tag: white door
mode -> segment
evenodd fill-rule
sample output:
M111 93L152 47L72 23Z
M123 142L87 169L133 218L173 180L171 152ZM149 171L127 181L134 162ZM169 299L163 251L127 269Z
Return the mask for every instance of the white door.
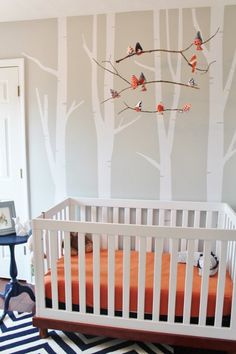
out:
M26 168L25 130L24 109L24 79L24 66L23 59L17 59L13 60L0 60L0 200L5 199L14 200L15 204L16 214L23 222L29 219L28 205L27 181ZM15 252L18 271L18 279L29 279L30 272L27 244L15 246ZM9 277L9 246L0 246L0 277Z

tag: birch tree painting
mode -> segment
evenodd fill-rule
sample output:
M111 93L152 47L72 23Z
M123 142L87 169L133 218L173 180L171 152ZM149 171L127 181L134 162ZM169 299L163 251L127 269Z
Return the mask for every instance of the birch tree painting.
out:
M49 127L48 104L48 95L44 94L41 98L38 87L36 89L36 94L44 138L45 147L50 171L55 188L55 202L58 202L67 196L66 177L66 128L68 120L71 115L83 102L76 103L74 100L69 107L67 97L67 76L68 78L67 69L68 71L67 62L67 21L66 17L57 19L58 40L57 70L46 66L36 58L26 53L22 53L25 57L37 64L39 68L55 77L57 82L56 113L56 124L55 131L56 137L55 152L54 152L50 135Z
M92 48L90 49L83 34L83 47L91 63L91 81L92 103L92 108L97 138L97 160L98 182L98 196L109 198L111 195L111 167L115 136L129 126L135 122L138 118L136 118L124 124L122 122L118 125L115 124L115 111L113 102L106 103L103 107L103 114L102 111L97 84L98 80L98 73L99 67L93 59L97 60L99 35L97 16L95 14L93 17L92 44ZM115 30L115 14L111 13L106 15L106 36L103 40L106 44L106 51L105 56L110 62L114 62ZM110 94L110 89L114 87L114 76L109 72L105 70L104 73L104 97L107 97L108 93ZM110 69L109 63L106 63L106 67Z
M224 128L224 114L228 99L236 67L236 48L235 48L231 66L226 78L223 77L224 59L223 53L224 17L224 4L218 4L218 6L214 6L211 8L210 19L210 30L213 34L217 27L220 27L220 31L217 36L217 40L211 40L209 50L204 46L203 54L204 54L208 63L215 59L216 59L215 63L210 67L209 76L210 74L209 97L209 125L208 140L207 163L207 201L215 201L220 202L222 199L222 195L224 168L226 164L236 152L236 131L234 131L231 141L225 152L224 145L224 136L225 132ZM193 22L195 29L200 30L195 8L192 10Z
M156 119L159 148L159 154L160 156L159 161L152 158L140 152L137 153L149 162L155 169L159 171L160 181L160 200L172 200L172 179L171 158L173 146L177 111L172 111L168 117L169 123L167 126L165 122L166 117L158 115ZM153 10L154 48L161 48L160 36L161 32L160 26L161 18L160 14L161 10ZM171 53L167 53L168 66L171 76L171 80L177 82L181 81L181 56L178 56L176 63L176 67L174 67L171 58ZM142 66L154 73L154 80L161 80L161 55L160 52L155 54L154 59L154 67L151 68L146 66ZM177 48L182 48L183 36L182 8L178 12L178 33ZM173 92L172 108L177 107L179 102L181 89L179 85L174 85ZM166 9L166 23L167 49L170 49L170 32L169 13ZM156 102L162 101L162 88L160 84L155 84L155 96Z

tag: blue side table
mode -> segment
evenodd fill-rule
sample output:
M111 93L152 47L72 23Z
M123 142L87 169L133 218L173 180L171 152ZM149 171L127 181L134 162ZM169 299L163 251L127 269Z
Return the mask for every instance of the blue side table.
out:
M35 296L32 289L28 286L20 284L17 279L17 274L18 274L16 262L15 257L15 245L23 244L27 242L29 236L17 236L16 233L0 236L0 246L4 246L8 245L10 249L10 275L11 279L9 283L6 284L4 292L0 293L0 297L4 300L4 308L3 313L0 318L0 324L5 317L8 310L11 297L15 297L25 292L30 296L31 300L35 302Z

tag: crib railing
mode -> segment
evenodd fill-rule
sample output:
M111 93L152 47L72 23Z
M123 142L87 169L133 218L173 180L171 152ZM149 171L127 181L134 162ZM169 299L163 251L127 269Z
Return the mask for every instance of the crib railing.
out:
M139 202L121 201L117 203L113 201L95 200L91 202L72 199L68 200L42 214L40 218L33 220L33 227L35 254L35 264L37 307L37 316L51 316L56 318L62 316L69 321L100 323L100 248L108 248L108 312L103 317L103 324L127 328L140 329L144 328L148 330L192 335L193 331L196 335L214 337L217 331L218 338L234 339L236 323L235 264L235 241L236 237L234 213L224 205L199 203L173 203ZM196 250L204 251L204 269L201 281L201 291L198 324L191 324L191 306L193 271L193 255ZM216 250L219 262L216 303L214 325L206 325L207 315L207 305L209 278L209 258L211 250ZM72 306L70 240L70 232L78 232L79 264L79 312L72 311ZM187 250L183 312L181 323L176 323L175 318L178 254L179 250ZM93 313L87 313L86 304L85 238L86 233L92 234L93 244ZM170 254L170 267L167 320L163 321L160 315L162 253L167 250ZM122 315L116 316L114 300L115 285L114 262L116 249L123 249L123 260ZM130 255L133 249L138 251L138 284L137 315L138 321L130 316ZM145 282L146 256L149 251L154 252L153 300L151 318L145 319ZM231 276L233 284L232 304L229 327L222 327L224 299L224 286L227 268ZM64 239L65 295L65 310L59 310L58 297L57 261L62 255L61 243ZM45 303L44 273L51 268L52 309L48 308Z
M236 217L234 212L227 204L221 203L187 202L177 202L173 201L169 202L157 201L108 199L86 198L81 199L69 198L40 215L45 219L95 222L146 225L169 226L174 227L214 229L227 229L234 230L236 227ZM234 279L235 262L236 258L236 241L231 241L227 250L227 268ZM203 251L203 242L195 238L194 251ZM183 251L187 251L187 239L179 239L179 250ZM62 255L62 234L59 231L57 248L60 257ZM147 238L146 243L146 251L152 251L154 246L153 242L151 238ZM212 243L212 251L219 257L219 245L216 241ZM115 250L123 247L118 240L118 235L115 235ZM47 254L49 248L46 246L46 259L49 268L51 255ZM169 251L169 241L164 239L164 251ZM132 249L138 250L139 245L133 238L132 245ZM101 240L101 247L106 248L107 246L104 236ZM48 243L48 238L44 236L44 241Z

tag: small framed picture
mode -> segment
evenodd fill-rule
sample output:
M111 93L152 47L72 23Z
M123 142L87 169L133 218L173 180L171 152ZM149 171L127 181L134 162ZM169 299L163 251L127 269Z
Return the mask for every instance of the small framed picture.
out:
M14 201L0 201L0 237L6 235L6 234L10 234L15 232L15 226L13 218L15 218L16 217Z

